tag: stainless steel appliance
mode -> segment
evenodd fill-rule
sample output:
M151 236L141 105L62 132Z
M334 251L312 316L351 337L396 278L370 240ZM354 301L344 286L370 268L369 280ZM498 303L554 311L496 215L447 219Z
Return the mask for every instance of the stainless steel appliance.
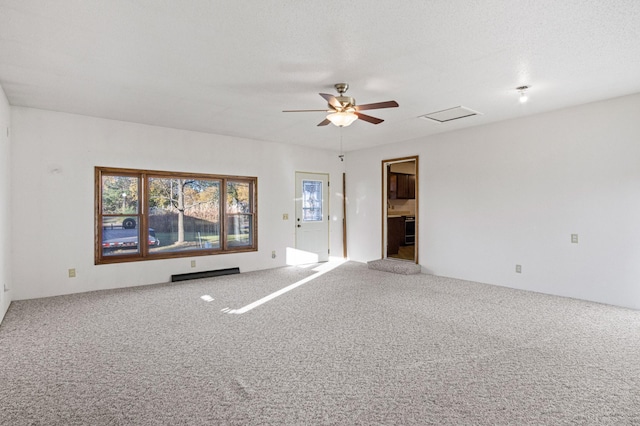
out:
M406 216L405 219L405 245L413 245L415 242L415 217L413 216Z

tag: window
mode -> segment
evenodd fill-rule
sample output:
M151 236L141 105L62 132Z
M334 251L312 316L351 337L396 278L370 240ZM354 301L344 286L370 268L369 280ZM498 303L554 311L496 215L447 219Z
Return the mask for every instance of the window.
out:
M257 177L226 176L96 167L96 208L95 263L97 264L249 251L257 251Z
M313 221L315 222L323 220L323 212L322 199L323 201L322 186L323 182L318 180L302 180L302 218L304 222Z

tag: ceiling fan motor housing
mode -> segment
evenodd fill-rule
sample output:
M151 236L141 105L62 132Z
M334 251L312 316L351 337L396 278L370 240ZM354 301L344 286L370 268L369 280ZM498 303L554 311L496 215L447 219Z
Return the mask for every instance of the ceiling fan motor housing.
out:
M349 87L348 83L338 83L334 85L335 88L340 95L343 95L347 91Z
M334 98L342 105L341 112L353 112L356 104L355 99L349 96L346 96L345 93L349 87L348 83L338 83L334 85L334 86L339 95Z
M355 107L355 99L351 97L347 96L336 96L335 98L342 106L342 111L346 111L345 112L351 108ZM330 103L329 106L331 107Z

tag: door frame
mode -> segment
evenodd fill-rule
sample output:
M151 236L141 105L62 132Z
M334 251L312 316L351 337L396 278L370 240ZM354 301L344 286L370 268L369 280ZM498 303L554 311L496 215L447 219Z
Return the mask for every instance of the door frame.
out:
M419 264L419 155L396 158L382 160L381 164L382 172L382 180L381 184L382 190L381 202L382 220L381 256L382 260L387 258L387 245L388 231L387 227L388 219L388 181L387 166L395 163L399 163L415 161L415 231L414 254L414 263Z

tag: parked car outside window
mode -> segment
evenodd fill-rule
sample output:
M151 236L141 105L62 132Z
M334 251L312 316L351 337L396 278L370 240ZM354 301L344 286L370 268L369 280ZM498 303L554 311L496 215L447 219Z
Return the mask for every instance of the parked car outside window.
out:
M103 237L102 246L104 250L127 249L137 249L139 236L138 235L138 230L134 228L120 228L116 229L103 229ZM148 243L150 247L155 247L160 246L160 241L156 237L154 228L149 228L148 239Z

